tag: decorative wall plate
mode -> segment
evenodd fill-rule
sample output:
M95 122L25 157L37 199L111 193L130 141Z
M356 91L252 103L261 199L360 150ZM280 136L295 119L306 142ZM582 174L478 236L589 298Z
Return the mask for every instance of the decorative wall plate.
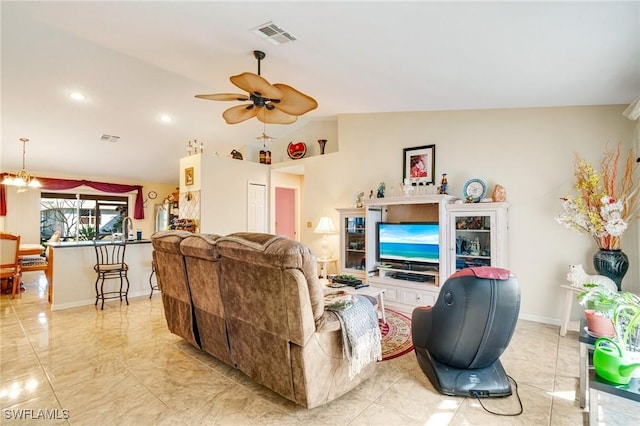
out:
M292 142L288 144L287 150L288 156L292 159L298 159L303 158L306 153L307 149L306 144L303 142Z
M464 198L473 202L479 202L486 194L486 186L485 182L478 178L474 178L467 181L464 186L463 190L463 194Z
M148 194L148 198L151 199L156 199L157 197L157 193L154 191L149 191Z

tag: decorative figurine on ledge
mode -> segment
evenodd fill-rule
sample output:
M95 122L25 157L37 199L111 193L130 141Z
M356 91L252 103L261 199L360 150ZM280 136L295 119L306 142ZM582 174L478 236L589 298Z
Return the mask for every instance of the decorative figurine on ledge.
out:
M354 203L356 208L362 208L363 206L362 199L364 195L364 191L360 191L355 194L354 195Z
M501 185L500 184L496 184L492 193L491 198L493 202L502 202L506 201L506 192L505 188Z
M443 172L442 177L441 184L439 188L439 194L448 194L448 185L447 174Z
M406 197L410 196L414 189L410 179L406 177L401 185L404 196Z
M385 194L385 187L386 187L384 182L381 182L378 189L377 194L377 198L384 198Z

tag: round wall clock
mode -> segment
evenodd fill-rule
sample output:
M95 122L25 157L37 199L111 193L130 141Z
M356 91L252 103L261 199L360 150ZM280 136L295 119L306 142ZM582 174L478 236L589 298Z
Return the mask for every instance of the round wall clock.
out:
M154 191L149 191L148 194L148 198L151 199L156 199L157 197L157 193Z
M473 202L478 202L485 196L486 192L486 184L480 179L474 178L476 179L471 179L465 183L463 190L463 194L464 198Z

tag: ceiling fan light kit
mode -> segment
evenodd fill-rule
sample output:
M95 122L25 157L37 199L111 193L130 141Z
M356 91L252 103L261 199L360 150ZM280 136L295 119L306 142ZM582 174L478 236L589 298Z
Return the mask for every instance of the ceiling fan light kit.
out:
M317 101L311 97L286 84L277 83L272 85L260 75L260 61L266 57L264 52L256 50L252 53L258 62L258 74L247 72L233 76L229 79L234 85L248 93L247 95L243 94L225 93L198 95L194 97L202 99L220 101L239 101L244 102L248 101L252 103L235 106L227 109L222 114L227 124L236 124L255 117L261 122L271 124L292 124L300 116L318 107Z

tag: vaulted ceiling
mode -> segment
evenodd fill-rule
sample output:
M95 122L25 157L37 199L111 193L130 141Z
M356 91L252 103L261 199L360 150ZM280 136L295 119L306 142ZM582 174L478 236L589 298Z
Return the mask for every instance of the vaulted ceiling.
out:
M2 60L1 67L2 171L20 169L22 158L21 137L27 137L27 169L62 174L100 176L170 183L177 181L179 158L185 155L188 140L203 142L206 151L224 154L248 144L256 144L264 125L255 119L228 126L221 116L225 109L237 103L196 100L195 94L224 92L243 93L229 82L229 76L258 70L252 50L264 50L261 73L270 83L286 83L317 99L319 106L292 125L267 125L267 134L281 138L312 120L330 120L344 113L627 104L640 95L640 2L476 2L274 2L270 1L146 2L1 2ZM290 33L298 40L276 46L250 30L269 22ZM68 98L76 90L87 97L81 103ZM103 134L121 137L117 142L101 141ZM160 121L162 113L173 117L171 124Z

